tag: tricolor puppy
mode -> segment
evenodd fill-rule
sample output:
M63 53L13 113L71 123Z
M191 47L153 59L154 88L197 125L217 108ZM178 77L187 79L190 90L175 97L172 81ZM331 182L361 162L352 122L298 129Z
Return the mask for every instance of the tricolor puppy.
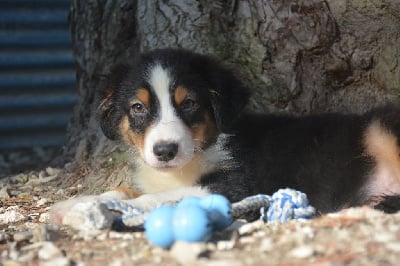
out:
M398 139L400 135L400 110L396 107L387 107L374 110L362 115L327 114L301 117L286 115L250 114L243 111L249 95L236 74L212 58L183 50L163 49L142 54L134 61L118 67L111 73L109 86L102 92L98 112L99 121L104 134L110 139L123 141L134 153L134 176L135 188L141 195L133 201L140 207L150 209L166 201L177 200L188 195L201 196L211 193L221 193L234 202L247 196L261 193L270 194L281 188L291 187L305 192L314 206L322 213L335 211L348 207L368 204L388 212L394 212L400 209L400 152ZM125 199L138 194L132 190L119 189L96 196Z

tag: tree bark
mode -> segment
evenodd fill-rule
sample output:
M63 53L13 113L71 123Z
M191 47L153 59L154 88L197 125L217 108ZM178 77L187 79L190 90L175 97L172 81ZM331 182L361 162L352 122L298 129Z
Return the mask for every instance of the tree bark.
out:
M109 141L105 138L97 124L95 113L96 109L96 91L105 85L104 78L113 66L119 62L133 57L139 50L139 40L137 29L137 1L123 0L114 1L110 0L90 0L86 1L72 0L70 15L70 24L76 68L77 87L79 98L74 110L73 117L68 128L68 138L63 150L61 159L70 161L65 167L67 174L65 181L69 184L73 182L79 182L91 187L97 187L97 178L101 181L100 186L110 174L110 170L103 174L101 170L112 151L119 151L120 147Z
M71 26L77 70L78 90L80 96L69 130L69 139L65 147L65 155L74 155L73 166L75 177L78 168L90 187L107 187L122 184L130 185L131 173L123 147L106 140L100 131L94 117L96 89L102 86L102 76L116 63L122 60L128 60L136 53L156 48L169 47L181 47L204 53L210 53L235 66L254 93L248 108L256 111L267 112L317 113L329 111L358 112L366 111L377 105L389 102L398 102L400 86L400 3L396 0L299 0L295 1L259 0L193 0L189 1L171 0L147 0L127 1L93 0L83 1L73 0L71 10Z

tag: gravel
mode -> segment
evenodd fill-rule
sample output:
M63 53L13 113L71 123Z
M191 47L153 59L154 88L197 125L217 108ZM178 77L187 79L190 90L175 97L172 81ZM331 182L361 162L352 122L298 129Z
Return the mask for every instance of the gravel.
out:
M366 207L349 209L340 212L319 217L309 221L291 221L286 224L236 221L228 230L215 234L212 240L206 243L193 243L177 242L168 251L150 245L142 232L119 232L107 230L98 230L89 234L82 235L67 227L56 227L48 224L48 215L49 207L56 202L73 196L85 189L80 186L61 189L58 184L62 178L62 172L57 169L28 173L23 178L14 176L9 181L0 183L0 189L10 196L0 197L0 260L2 265L150 265L158 264L165 265L320 265L400 265L400 213L389 215Z

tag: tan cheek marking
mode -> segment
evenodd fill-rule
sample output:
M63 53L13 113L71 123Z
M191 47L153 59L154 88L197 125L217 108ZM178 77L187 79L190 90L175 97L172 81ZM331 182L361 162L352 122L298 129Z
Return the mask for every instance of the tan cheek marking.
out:
M129 198L134 198L138 197L142 195L143 194L139 192L130 188L126 187L117 187L117 188L113 190L123 193Z
M210 112L209 114L208 112L204 114L204 119L202 123L195 124L191 129L193 139L195 143L195 146L199 148L203 148L205 145L210 143L215 138L217 133L215 120L211 117Z
M143 88L141 88L137 90L136 95L136 99L140 101L143 105L144 104L147 109L149 109L150 105L150 94L148 90ZM132 105L136 102L131 102L131 106Z
M133 146L134 146L139 150L141 154L143 154L144 146L144 138L145 134L138 134L132 131L130 127L129 121L127 116L125 115L122 119L119 127L120 129L121 134L126 144Z
M187 98L188 93L187 89L181 86L178 86L175 90L174 98L176 105L180 106L179 105Z

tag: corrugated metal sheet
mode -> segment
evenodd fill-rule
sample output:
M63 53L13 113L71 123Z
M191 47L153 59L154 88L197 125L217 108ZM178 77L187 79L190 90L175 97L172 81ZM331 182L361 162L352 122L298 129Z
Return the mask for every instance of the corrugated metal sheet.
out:
M0 150L5 149L40 146L61 145L65 138L65 130L72 113L72 109L76 100L75 83L75 75L68 22L68 16L70 0L0 0Z

